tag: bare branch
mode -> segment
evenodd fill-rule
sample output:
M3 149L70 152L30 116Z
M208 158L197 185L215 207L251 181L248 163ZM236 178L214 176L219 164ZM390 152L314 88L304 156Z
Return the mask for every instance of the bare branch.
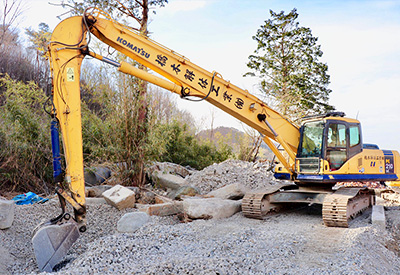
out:
M118 0L116 0L120 5L122 7L117 7L118 10L124 14L135 19L139 24L141 24L141 20L134 15L131 11L131 10L126 7ZM139 4L140 6L140 3Z
M22 0L3 0L3 5L4 7L2 15L1 13L0 15L2 26L1 25L2 31L0 34L0 45L2 45L3 44L5 39L10 31L11 28L18 18L19 17L21 16L22 12Z
M143 8L144 8L144 3L137 0L135 0L136 3Z

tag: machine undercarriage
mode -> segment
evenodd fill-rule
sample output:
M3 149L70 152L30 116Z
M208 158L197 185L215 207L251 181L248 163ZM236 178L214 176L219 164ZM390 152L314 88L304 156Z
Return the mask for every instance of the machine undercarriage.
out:
M242 209L244 216L251 218L262 219L269 213L277 211L284 206L290 203L305 203L309 205L316 204L322 205L322 217L325 225L329 227L348 227L350 220L369 207L375 204L375 194L373 189L356 187L356 188L344 187L337 190L332 190L332 188L316 187L309 187L299 186L292 184L278 184L267 189L256 192L247 193L243 199L242 204Z

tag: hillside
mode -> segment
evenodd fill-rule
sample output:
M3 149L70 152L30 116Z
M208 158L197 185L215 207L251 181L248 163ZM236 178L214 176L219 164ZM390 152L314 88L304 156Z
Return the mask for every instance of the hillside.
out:
M227 127L221 126L214 129L208 129L200 131L196 136L201 140L210 140L214 141L217 146L222 142L227 144L231 146L235 154L238 154L241 144L248 144L248 146L252 145L254 142L250 136L246 133L237 129L232 127ZM265 159L270 159L273 157L273 153L266 144L262 141L260 149L259 157Z

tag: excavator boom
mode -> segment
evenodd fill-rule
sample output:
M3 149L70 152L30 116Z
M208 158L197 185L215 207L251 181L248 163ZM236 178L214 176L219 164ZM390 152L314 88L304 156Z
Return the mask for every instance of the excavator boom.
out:
M178 94L183 98L191 96L203 99L240 120L261 133L265 137L279 142L294 161L299 141L299 127L247 91L241 89L225 80L216 72L212 73L194 64L188 59L129 28L111 19L101 11L86 15L90 32L103 42L169 80L181 88L177 90L175 85L173 88L163 87ZM135 72L128 69L131 65L124 63L119 66L119 71L143 78L143 73L134 67ZM277 153L280 161L287 163L284 157ZM161 87L158 82L148 81ZM292 170L291 166L287 164L286 169Z

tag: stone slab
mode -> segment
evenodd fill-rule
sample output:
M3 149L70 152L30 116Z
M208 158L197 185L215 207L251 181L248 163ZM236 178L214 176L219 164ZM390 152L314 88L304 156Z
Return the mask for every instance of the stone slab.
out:
M86 203L86 205L90 205L103 204L107 204L106 200L104 198L100 198L94 197L96 198L89 197L85 199Z
M386 222L384 209L383 205L374 205L372 209L372 214L371 219L373 226L374 226L380 229L385 230L386 226Z
M156 185L164 189L169 189L176 190L180 188L181 186L185 184L185 180L182 177L171 174L164 173L160 171L156 171L152 174L152 178Z
M241 201L228 200L224 199L216 198L186 198L183 202L184 212L192 219L218 219L230 217L241 210Z
M384 206L386 201L382 198L378 196L375 196L375 203L376 205L380 205Z
M138 211L142 211L146 213L151 216L153 215L162 216L168 216L178 214L183 212L183 206L182 202L168 202L170 203L166 203L151 205L141 205Z
M172 199L162 196L158 195L155 198L155 203L157 204L168 203L172 202Z
M113 206L120 210L127 208L133 208L135 205L136 200L135 199L135 193L129 189L123 186L119 185L115 185L115 186L108 190L104 192L103 193L102 195L107 202L108 203Z
M14 218L15 205L14 201L0 198L0 229L5 229L10 228L13 222Z
M248 190L243 184L238 183L234 183L234 184L227 185L223 187L210 192L205 196L208 197L214 197L224 199L242 199Z

